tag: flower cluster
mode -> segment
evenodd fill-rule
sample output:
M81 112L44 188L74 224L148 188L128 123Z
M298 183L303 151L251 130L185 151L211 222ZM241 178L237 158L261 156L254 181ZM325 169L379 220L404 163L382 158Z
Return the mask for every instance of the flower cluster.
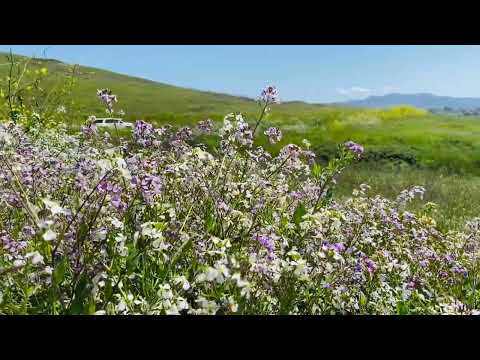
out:
M352 141L349 141L345 143L345 146L346 148L357 156L357 158L360 158L364 151L364 147Z
M269 142L272 144L274 144L280 141L282 137L282 133L281 130L275 127L270 127L263 133L269 138Z
M102 90L97 90L97 96L99 100L103 102L107 109L106 109L108 113L113 113L113 104L117 102L117 96L112 94L112 91L108 89L100 89Z
M186 127L182 128L176 133L176 139L180 141L186 141L190 139L192 135L192 131L190 128Z
M219 132L222 139L221 144L224 149L231 149L240 147L247 148L252 147L253 143L253 133L251 129L249 124L246 122L241 114L228 114L224 119L224 123L222 127Z
M81 127L81 131L85 137L89 138L94 136L98 134L97 128L95 124L96 123L91 122Z
M148 146L152 144L154 139L155 135L154 129L152 125L142 120L138 120L135 122L134 129L134 138L137 143L143 146Z
M363 153L363 147L352 142L340 145L338 156L326 166L319 168L307 140L301 145L287 144L276 157L254 144L253 127L239 114L228 114L219 133L221 140L220 152L212 153L189 139L194 135L190 128L174 129L168 125L158 129L144 121L136 121L132 140L119 143L92 141L92 130L83 129L84 134L70 135L58 130L47 130L39 137L31 137L19 126L0 127L0 309L0 313L103 314L477 314L480 243L480 219L469 220L462 231L442 231L425 207L415 211L408 205L427 190L420 187L410 187L392 199L369 194L369 185L363 184L348 198L333 197L336 176ZM281 131L268 129L267 136L280 140ZM269 103L277 91L266 89ZM211 124L204 122L202 128L212 130Z
M198 129L202 132L208 134L212 133L213 129L213 121L209 119L205 119L207 120L200 121L197 126Z
M279 103L278 91L276 87L275 86L267 85L262 91L260 96L261 100L267 104L275 103Z

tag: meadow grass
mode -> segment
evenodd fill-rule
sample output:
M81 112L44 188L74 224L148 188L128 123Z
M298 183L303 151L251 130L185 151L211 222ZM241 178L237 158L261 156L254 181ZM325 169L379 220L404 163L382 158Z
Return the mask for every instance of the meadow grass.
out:
M229 97L178 89L177 97L148 98L145 89L134 88L139 79L125 79L114 92L129 91L143 118L158 126L167 122L175 126L156 129L148 122L138 120L133 131L82 126L82 112L64 108L72 102L51 103L52 115L45 111L45 91L41 91L24 106L22 97L10 92L11 78L4 112L13 122L0 126L2 199L0 218L0 314L440 314L480 314L478 285L480 222L478 215L477 120L432 116L424 111L405 106L386 110L371 110L316 106L297 103L275 107L275 112L265 117L265 110L276 103L277 90L269 85L262 91L263 109L256 122L252 115L254 101ZM247 116L228 114L220 130L222 106L242 111ZM198 129L180 129L184 125L191 126L208 114L217 124L207 121ZM111 113L112 96L108 89L98 92ZM165 102L165 116L149 119L152 110ZM87 98L76 94L77 104ZM12 100L20 99L20 106L12 106Z
M271 126L278 126L283 131L283 139L275 145L269 144L266 137L258 137L256 142L275 155L288 143L300 144L304 138L311 143L319 161L325 163L334 156L337 144L350 140L360 143L366 148L362 165L344 173L340 188L343 193L350 193L353 187L362 182L369 183L377 193L387 196L393 196L407 185L424 185L427 189L426 198L442 205L442 216L446 225L476 214L480 203L479 187L480 165L480 119L475 117L442 116L429 114L425 111L406 106L386 110L364 109L292 102L275 105L275 111L267 116L261 126L260 132ZM103 106L95 96L97 88L109 87L120 97L116 108L126 110L125 120L132 121L143 119L157 126L171 124L177 127L194 126L200 120L211 118L220 127L225 114L235 111L243 113L252 122L260 110L257 103L251 99L182 88L93 68L78 66L78 82L72 95L75 100L75 114L66 125L72 134L77 131L89 115L106 116ZM49 81L51 87L66 69L66 64L52 60L35 60L31 62L32 69L46 67L53 76ZM218 142L218 136L201 136L197 139L212 149ZM108 130L114 142L120 137L129 137L129 130ZM0 67L0 75L6 75L7 66ZM6 62L5 55L0 54L0 62Z
M469 219L477 217L480 212L480 177L471 175L447 174L439 170L417 169L406 167L396 169L387 166L379 167L360 165L348 169L339 177L337 194L345 198L351 195L353 189L364 183L371 186L370 194L378 194L394 200L402 190L415 185L422 186L426 189L423 201L414 201L411 205L411 210L417 210L426 202L433 202L437 204L436 217L439 227L443 229L458 229Z

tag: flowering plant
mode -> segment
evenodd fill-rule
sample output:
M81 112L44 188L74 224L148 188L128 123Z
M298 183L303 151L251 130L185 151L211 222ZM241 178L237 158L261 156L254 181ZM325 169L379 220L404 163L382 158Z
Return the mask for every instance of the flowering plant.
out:
M335 199L334 190L338 174L362 155L363 147L350 141L339 146L337 157L324 167L317 164L306 140L303 145L287 144L276 157L255 145L256 131L266 113L267 106L278 101L278 91L268 86L262 93L263 109L256 122L249 122L240 114L227 114L218 132L221 139L218 151L210 152L189 143L194 132L186 127L176 131L168 126L157 128L143 121L137 121L132 138L113 145L108 138L101 142L91 124L75 135L68 135L60 129L45 130L40 137L32 138L21 125L0 127L0 313L11 314L425 314L478 314L478 262L480 234L480 218L467 222L463 231L440 232L430 214L431 203L416 213L408 212L408 203L425 193L422 187L407 188L394 201L371 194L368 185L362 185L347 199ZM281 135L280 130L271 128L262 135L277 140ZM198 125L201 131L213 132L213 123L204 121ZM110 100L104 103L110 109Z

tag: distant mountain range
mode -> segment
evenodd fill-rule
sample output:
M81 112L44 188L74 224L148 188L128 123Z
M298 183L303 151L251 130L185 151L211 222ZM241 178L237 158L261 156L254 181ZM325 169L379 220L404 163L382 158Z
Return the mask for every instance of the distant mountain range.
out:
M365 107L380 108L401 105L411 105L419 108L430 109L441 109L445 108L469 110L480 108L480 98L466 98L442 96L427 93L409 94L403 94L394 93L381 96L371 96L365 99L348 101L341 103L344 105L348 105L358 107Z

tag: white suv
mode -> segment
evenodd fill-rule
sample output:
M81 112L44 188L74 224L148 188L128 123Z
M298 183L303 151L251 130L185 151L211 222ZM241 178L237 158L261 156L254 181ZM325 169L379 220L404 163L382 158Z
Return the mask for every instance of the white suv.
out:
M112 118L96 118L93 123L98 127L109 127L116 128L114 127L121 128L133 128L133 124L128 122L124 122L122 119Z

